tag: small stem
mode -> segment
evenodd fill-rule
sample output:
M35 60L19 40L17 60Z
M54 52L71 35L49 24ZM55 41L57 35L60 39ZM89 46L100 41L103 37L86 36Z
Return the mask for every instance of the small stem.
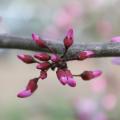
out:
M62 56L60 57L63 58L64 58L68 50L66 47L65 50Z
M47 46L46 47L50 52L55 54L55 51L51 48Z
M80 74L76 75L71 75L75 77L80 77Z

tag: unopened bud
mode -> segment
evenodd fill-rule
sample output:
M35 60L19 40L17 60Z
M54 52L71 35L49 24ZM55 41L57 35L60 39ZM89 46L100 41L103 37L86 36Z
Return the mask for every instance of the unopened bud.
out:
M72 47L73 41L73 29L69 29L65 38L64 39L64 45L67 50L71 45Z
M44 63L40 63L35 67L38 69L45 70L49 69L50 65L50 63L48 62L42 62Z
M43 80L43 79L47 78L47 72L42 70L40 73L40 77L39 78Z
M101 75L103 73L99 70L95 70L97 71L85 71L80 75L83 80L90 80L95 78Z
M25 63L29 64L34 63L36 62L32 56L28 55L21 54L21 55L16 56Z
M92 51L83 51L78 54L78 58L79 60L83 60L94 56L96 54Z
M60 81L62 85L66 85L67 81L67 77L64 70L60 69L59 68L56 72L57 77L59 81Z
M48 54L44 53L38 53L34 55L34 57L41 61L47 61L51 58L50 57Z
M76 86L76 82L73 78L73 76L70 70L66 69L65 71L67 78L67 83L69 86L74 87Z
M32 38L38 46L42 48L46 48L46 44L45 43L37 34L33 33L32 34Z
M52 54L50 59L51 59L52 62L56 62L60 61L61 58L59 58L61 57L55 54Z
M17 96L21 98L23 98L31 96L37 88L38 86L37 87L38 78L33 78L35 79L30 80L27 85L25 89L20 92L19 92Z

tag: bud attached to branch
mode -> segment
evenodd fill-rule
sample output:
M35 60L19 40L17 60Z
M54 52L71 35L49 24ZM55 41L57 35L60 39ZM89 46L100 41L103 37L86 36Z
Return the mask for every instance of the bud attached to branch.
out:
M66 85L67 81L67 77L65 71L62 69L58 69L56 72L56 73L58 80L63 84L61 85Z
M61 60L60 56L56 54L52 54L50 60L53 62L59 62Z
M41 70L45 70L49 69L50 65L50 63L48 62L42 62L44 63L39 63L36 67L36 68Z
M64 45L67 50L71 45L72 47L73 41L73 29L69 29L65 38L64 39Z
M47 78L47 71L43 70L41 70L40 73L40 77L39 78L43 80Z
M90 80L100 76L102 73L100 70L95 70L97 71L85 71L79 76L84 80Z
M34 57L41 61L46 61L50 60L50 56L46 53L38 53L34 55Z
M32 34L32 38L38 46L42 48L46 48L46 44L45 43L37 34L33 33Z
M33 78L35 79L30 80L27 85L25 89L23 91L19 92L17 96L21 98L23 98L31 96L37 88L38 86L37 87L38 78Z
M85 51L83 51L78 54L78 60L83 60L94 56L96 54L94 52L89 50L90 51L87 50Z
M35 63L36 62L34 58L30 55L21 54L21 55L16 56L25 63L28 64Z

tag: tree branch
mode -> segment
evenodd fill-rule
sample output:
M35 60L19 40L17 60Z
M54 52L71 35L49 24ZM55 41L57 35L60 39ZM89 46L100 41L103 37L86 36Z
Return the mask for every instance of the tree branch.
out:
M111 57L120 56L120 43L117 43L107 42L105 43L87 43L75 44L69 49L67 54L66 59L76 59L75 56L75 55L81 51L86 50L91 50L95 52L95 56L93 57ZM31 38L27 38L14 36L8 35L0 35L0 48L15 49L29 50L34 51L49 52L51 52L47 50L39 47L35 44ZM63 53L64 47L63 43L60 43L58 42L45 40L46 44L50 47L54 49L57 52L55 53L61 54Z

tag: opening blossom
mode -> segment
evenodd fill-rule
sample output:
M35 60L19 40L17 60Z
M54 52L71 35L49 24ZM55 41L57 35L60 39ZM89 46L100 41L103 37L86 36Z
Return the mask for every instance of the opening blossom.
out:
M38 86L37 84L39 80L45 80L43 79L47 78L47 71L50 69L54 71L55 70L56 70L56 74L59 81L63 86L67 85L71 87L75 87L76 85L76 79L75 81L74 77L81 77L81 79L86 80L90 80L97 77L101 75L102 72L100 70L92 71L85 71L82 73L77 75L73 75L71 71L68 69L67 62L66 58L65 58L69 48L73 45L73 39L74 41L73 34L73 29L69 29L68 32L67 32L63 42L64 42L65 51L64 49L63 53L64 54L60 56L59 54L55 53L55 51L46 44L44 40L42 40L39 36L34 33L32 34L32 38L33 40L39 47L44 48L49 50L52 54L50 55L46 53L37 53L32 56L30 55L26 55L24 54L18 55L18 58L22 61L27 64L30 64L35 63L36 65L36 70L37 68L40 72L39 76L34 78L30 80L24 90L20 91L17 96L21 98L23 98L31 96L36 90ZM88 50L84 51L82 51L75 55L76 59L76 60L80 60L80 61L94 56L95 55L94 51Z

